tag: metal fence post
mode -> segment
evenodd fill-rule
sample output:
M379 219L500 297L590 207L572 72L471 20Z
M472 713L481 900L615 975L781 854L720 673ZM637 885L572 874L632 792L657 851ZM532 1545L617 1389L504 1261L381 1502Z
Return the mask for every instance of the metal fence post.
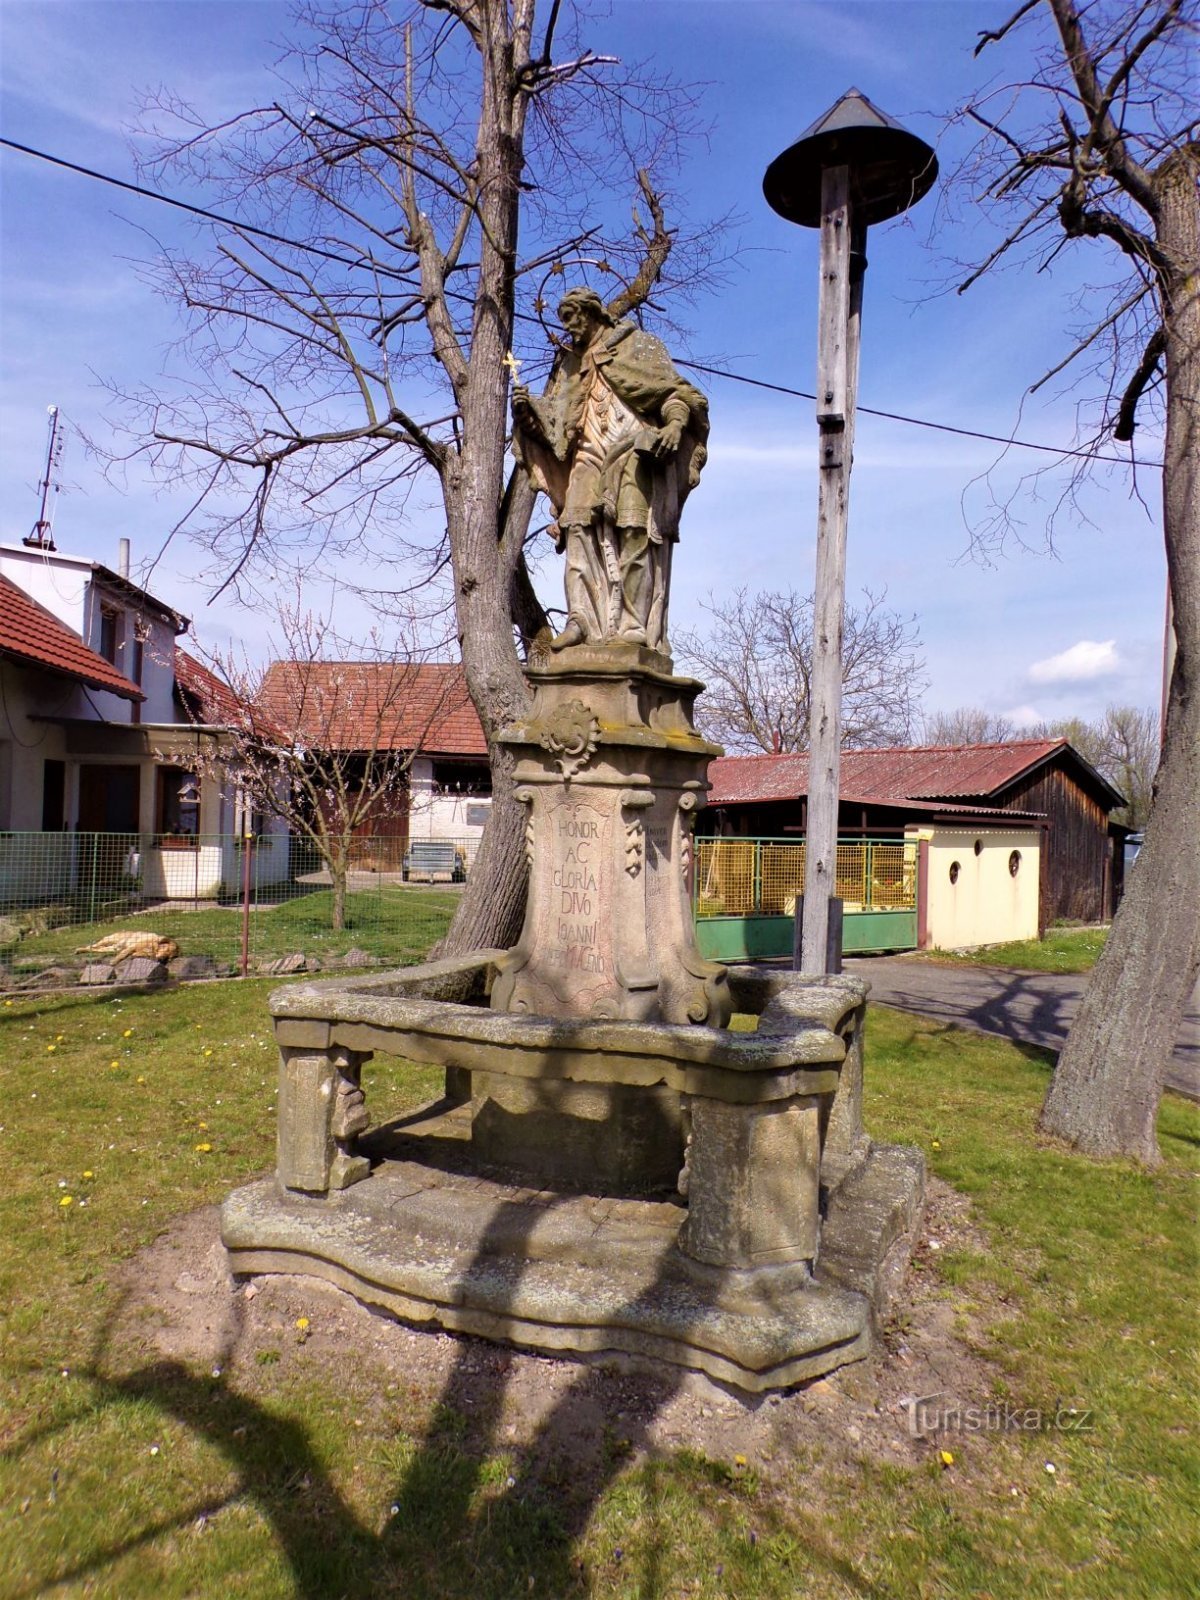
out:
M248 976L249 956L250 910L251 836L244 833L241 840L243 853L242 874L242 913L240 974L243 979Z

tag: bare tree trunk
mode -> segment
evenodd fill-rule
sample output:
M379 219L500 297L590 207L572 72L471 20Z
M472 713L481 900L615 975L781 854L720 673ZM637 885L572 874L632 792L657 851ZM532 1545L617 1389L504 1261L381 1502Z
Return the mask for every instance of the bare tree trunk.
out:
M483 88L477 155L479 171L480 267L469 362L461 386L461 449L443 465L442 478L456 586L456 612L466 680L492 752L493 795L488 827L452 925L435 952L444 956L515 943L523 916L527 872L524 848L524 813L512 793L511 765L494 744L499 729L527 713L531 698L517 654L512 628L511 587L524 539L509 536L504 513L508 390L505 362L512 343L512 278L517 246L524 107L521 94L514 90L514 70L526 56L526 38L509 30L504 6L485 12L490 46L482 52Z
M332 888L332 914L331 923L333 931L342 931L345 927L348 875L348 859L346 849L340 844L336 844L328 856Z
M1200 283L1195 268L1200 221L1196 184L1200 145L1178 151L1157 172L1159 245L1180 267L1165 295L1167 430L1164 460L1164 525L1177 643L1163 748L1146 839L1104 951L1085 993L1042 1110L1041 1127L1093 1155L1125 1155L1152 1165L1159 1161L1156 1124L1164 1067L1177 1042L1184 1007L1200 972L1200 842L1194 829L1200 781L1200 488Z

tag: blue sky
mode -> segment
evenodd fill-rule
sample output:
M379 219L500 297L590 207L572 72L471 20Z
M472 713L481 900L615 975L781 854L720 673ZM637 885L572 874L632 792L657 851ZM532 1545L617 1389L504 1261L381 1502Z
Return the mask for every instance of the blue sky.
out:
M1056 518L1053 555L1045 550L1046 519L1066 484L1061 473L1017 501L1028 549L1015 542L989 566L970 557L968 523L984 510L980 478L998 459L996 446L865 417L858 424L849 545L849 589L886 586L890 604L919 618L930 676L929 709L975 704L1018 718L1094 715L1111 701L1158 704L1164 586L1156 472L1140 472L1141 504L1127 467L1111 468ZM1008 14L1002 5L898 0L618 0L588 31L596 49L668 63L677 76L700 83L713 134L679 179L680 199L707 213L740 212L732 279L689 314L688 356L801 389L813 388L816 308L816 235L775 218L760 197L765 165L851 84L938 147L945 170L958 148L944 116L992 74L1021 68L1021 51L973 62L975 34ZM0 156L3 229L0 292L0 540L18 541L35 521L48 403L56 402L71 425L104 438L111 406L98 380L147 385L181 357L166 353L182 327L139 277L136 260L153 252L149 236L185 244L190 228L165 209L3 151ZM1068 445L1074 441L1077 399L1067 392L1022 393L1068 346L1072 294L1105 276L1104 251L1093 245L1060 257L1050 274L993 276L964 296L947 293L952 259L972 256L985 238L970 207L931 196L907 218L871 230L859 398L870 406L1006 435ZM128 178L134 176L129 134L141 93L164 85L215 119L274 94L271 65L288 30L288 8L271 0L144 0L140 3L7 0L0 12L4 136ZM811 404L709 378L714 438L704 481L688 505L675 569L674 626L701 621L700 602L731 587L810 589L816 504L815 426ZM132 473L124 485L107 483L72 436L55 518L58 547L114 563L118 537L132 537L136 564L156 557L184 499ZM233 637L261 650L265 623L222 602L209 607L204 554L177 541L154 568L152 588L192 617L201 639L218 648ZM1040 458L1011 451L995 475L1009 488ZM1139 431L1138 453L1153 458L1158 441ZM558 575L545 563L548 594Z

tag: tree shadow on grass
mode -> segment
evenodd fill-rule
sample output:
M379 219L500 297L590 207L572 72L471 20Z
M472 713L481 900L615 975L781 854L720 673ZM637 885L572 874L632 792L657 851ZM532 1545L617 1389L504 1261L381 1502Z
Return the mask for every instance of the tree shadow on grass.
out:
M685 1370L663 1363L630 1380L582 1362L524 1444L515 1447L502 1437L512 1362L495 1359L495 1348L464 1336L456 1341L454 1359L422 1437L392 1441L398 1471L391 1500L369 1524L349 1501L320 1457L313 1430L294 1406L286 1416L232 1387L225 1374L241 1331L231 1328L220 1377L202 1376L178 1361L162 1361L121 1372L102 1347L87 1370L97 1408L148 1405L220 1454L237 1480L217 1502L202 1500L63 1564L12 1596L30 1600L51 1584L100 1582L111 1566L240 1502L250 1503L270 1526L298 1600L337 1600L341 1596L403 1596L405 1600L513 1600L526 1594L562 1600L595 1592L596 1583L643 1600L662 1600L681 1591L679 1519L700 1501L745 1524L745 1532L726 1535L714 1560L725 1561L724 1593L754 1593L762 1579L781 1577L771 1550L783 1538L812 1591L883 1596L837 1549L809 1507L791 1507L757 1492L743 1495L725 1466L687 1453L666 1460L651 1453L630 1473L630 1462L648 1449L650 1426L686 1380ZM585 1569L580 1548L598 1510L616 1529ZM488 1231L511 1239L518 1206L501 1203ZM8 1452L19 1456L35 1442L27 1437ZM623 1310L636 1319L637 1298Z

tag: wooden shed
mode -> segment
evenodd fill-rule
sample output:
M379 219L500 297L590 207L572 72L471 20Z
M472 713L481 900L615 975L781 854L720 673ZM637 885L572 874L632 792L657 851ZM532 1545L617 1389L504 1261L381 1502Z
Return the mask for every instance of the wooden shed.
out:
M1061 738L946 747L936 746L844 751L842 757L838 836L902 837L906 827L923 820L940 823L994 820L1004 816L1042 827L1040 920L1043 927L1056 920L1104 921L1111 917L1122 887L1123 830L1110 825L1110 814L1125 803L1124 797L1069 744ZM782 836L806 831L807 756L801 753L721 757L710 768L710 795L699 827L703 832Z

